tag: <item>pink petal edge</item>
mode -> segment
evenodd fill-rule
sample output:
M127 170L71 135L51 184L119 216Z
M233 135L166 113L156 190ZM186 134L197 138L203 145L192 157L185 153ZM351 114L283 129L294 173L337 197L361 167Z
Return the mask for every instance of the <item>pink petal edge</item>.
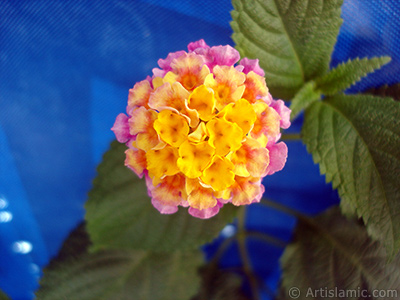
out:
M116 118L115 122L112 128L111 129L114 133L118 142L122 143L126 143L130 140L132 136L129 132L129 122L128 124L129 117L124 114L125 113L120 113Z
M191 52L195 51L195 50L200 48L205 49L209 48L209 47L204 40L205 39L200 39L200 40L193 42L189 43L187 47L188 47L188 51Z
M218 202L217 205L211 208L206 209L202 210L199 210L192 207L189 207L188 211L190 215L202 219L208 219L214 216L219 213L220 208L225 204Z
M152 198L151 202L154 207L162 214L172 214L177 212L178 211L178 207L176 206L166 205L154 198Z
M265 72L263 70L259 65L259 60L257 59L249 59L245 57L240 61L239 65L241 65L244 67L243 72L246 74L252 71L259 75L263 77L265 76Z
M259 183L260 187L260 192L252 201L252 203L259 203L265 191L265 187L264 186L261 182L261 179Z
M267 145L267 149L269 150L270 159L270 163L267 168L266 173L267 175L271 175L278 171L282 170L286 162L287 158L288 150L287 146L284 142L280 142L280 143L269 145Z
M223 65L232 66L240 60L240 55L238 51L229 45L225 45L227 46L215 46L210 48L210 56L214 57L213 62L213 66L218 65Z
M182 50L177 52L169 53L168 56L164 59L159 59L158 61L158 65L159 65L161 69L157 68L155 68L151 71L153 71L153 75L157 77L164 77L164 75L168 72L172 70L171 65L172 61L177 58L185 54L186 52Z
M278 114L279 114L281 118L280 123L280 127L284 129L285 129L289 128L291 124L290 119L291 109L285 105L284 101L280 100L273 100L271 104L271 107L275 109Z

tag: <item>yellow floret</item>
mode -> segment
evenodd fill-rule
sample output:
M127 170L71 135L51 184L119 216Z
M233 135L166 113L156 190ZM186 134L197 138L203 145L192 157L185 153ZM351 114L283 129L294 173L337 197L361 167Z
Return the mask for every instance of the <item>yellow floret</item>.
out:
M227 154L231 151L235 151L241 147L241 143L243 135L242 129L235 123L233 123L221 118L214 118L207 123L206 127L208 131L210 137L208 141L210 145L216 149L216 154L223 156Z
M204 141L207 137L206 126L204 122L201 122L198 126L193 132L188 135L188 140L192 142L200 142Z
M214 153L215 149L206 142L194 143L188 142L190 141L185 141L179 148L179 157L177 163L179 168L183 174L190 178L196 178L201 176L203 169L209 164Z
M217 201L215 197L214 198L214 193L213 189L204 187L201 185L198 178L194 179L187 178L186 181L186 191L188 195L187 199L190 206L197 209L201 210L206 209L213 207L217 205Z
M243 131L244 136L252 129L255 122L257 118L257 116L252 105L245 99L239 99L236 103L232 103L226 106L221 112L223 114L224 112L225 119L230 122L236 123Z
M154 128L163 141L167 142L166 143L175 147L179 147L186 139L187 141L187 136L189 132L189 127L187 122L185 118L169 110L162 110L158 115L158 119L154 123Z
M177 165L178 154L178 150L170 146L166 145L163 149L154 149L147 152L146 155L147 168L149 172L150 177L159 179L165 176L175 175L175 174L179 173L179 169Z
M196 109L199 114L201 120L206 121L210 120L213 116L215 108L215 102L214 93L212 89L208 88L204 85L201 85L194 90L190 95L188 101L189 108Z
M234 166L230 160L224 157L217 155L214 156L210 165L203 171L203 175L201 176L201 180L207 185L211 186L214 191L220 191L224 190L233 184L235 175L233 171Z

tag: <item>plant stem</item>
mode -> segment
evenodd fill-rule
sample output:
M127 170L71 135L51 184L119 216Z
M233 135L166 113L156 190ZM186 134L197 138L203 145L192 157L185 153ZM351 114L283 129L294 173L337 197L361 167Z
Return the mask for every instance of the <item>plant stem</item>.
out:
M287 243L275 237L263 232L251 231L247 231L243 233L246 237L257 239L273 246L280 248L285 248L287 245Z
M218 248L216 252L210 261L211 264L217 264L220 259L225 252L229 245L235 240L236 240L236 234L224 240Z
M254 275L252 269L250 258L248 254L246 243L246 235L242 233L245 232L245 223L247 207L246 206L242 206L238 214L238 231L237 238L239 249L240 254L242 261L243 266L243 270L247 278L248 278L252 294L252 298L256 300L261 300L258 290L258 286L257 279Z
M310 219L309 217L299 212L281 204L271 200L264 198L262 198L260 202L260 204L277 210L282 212L293 216L299 219Z

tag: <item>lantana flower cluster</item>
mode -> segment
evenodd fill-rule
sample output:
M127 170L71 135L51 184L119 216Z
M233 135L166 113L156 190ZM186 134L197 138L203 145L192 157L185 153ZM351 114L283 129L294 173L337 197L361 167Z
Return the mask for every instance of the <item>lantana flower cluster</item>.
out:
M176 213L178 206L189 207L188 212L197 218L209 218L217 214L222 206L229 202L236 206L259 202L264 191L264 187L261 182L264 177L282 169L286 161L288 147L282 142L278 142L281 135L280 128L288 129L290 112L282 100L274 100L269 93L265 80L263 71L256 60L244 58L238 63L240 55L231 45L210 47L202 40L188 44L188 52L182 51L171 53L166 58L158 61L159 68L153 69L153 76L135 84L129 91L127 114L119 114L112 129L118 141L127 145L125 165L131 169L141 178L145 176L149 195L155 208L166 214Z

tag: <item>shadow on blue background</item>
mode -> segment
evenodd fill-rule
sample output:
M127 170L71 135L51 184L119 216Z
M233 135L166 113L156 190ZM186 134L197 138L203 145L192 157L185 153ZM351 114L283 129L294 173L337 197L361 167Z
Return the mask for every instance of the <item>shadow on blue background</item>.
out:
M32 299L41 270L57 252L66 235L82 220L84 214L83 205L95 174L95 167L114 136L110 130L117 114L125 110L128 89L151 73L159 58L165 58L168 53L186 48L188 43L203 38L210 45L231 44L230 13L232 7L229 1L169 1L165 0L131 1L16 1L6 0L0 2L0 251L0 287L14 299ZM393 57L391 63L352 88L352 92L361 91L369 87L400 82L399 61L399 20L400 6L397 1L380 1L344 0L342 16L344 21L332 60L332 66L355 57L386 55ZM289 156L286 168L265 181L266 196L305 213L314 214L337 202L337 195L325 181L300 142L288 142ZM249 210L246 224L249 229L267 233L289 241L295 222L294 218L255 204ZM280 274L278 260L282 250L250 240L248 244L255 270L272 290L277 286ZM221 266L240 264L233 245L221 261ZM206 256L210 256L222 237L205 247ZM292 131L300 131L301 119L292 126Z

